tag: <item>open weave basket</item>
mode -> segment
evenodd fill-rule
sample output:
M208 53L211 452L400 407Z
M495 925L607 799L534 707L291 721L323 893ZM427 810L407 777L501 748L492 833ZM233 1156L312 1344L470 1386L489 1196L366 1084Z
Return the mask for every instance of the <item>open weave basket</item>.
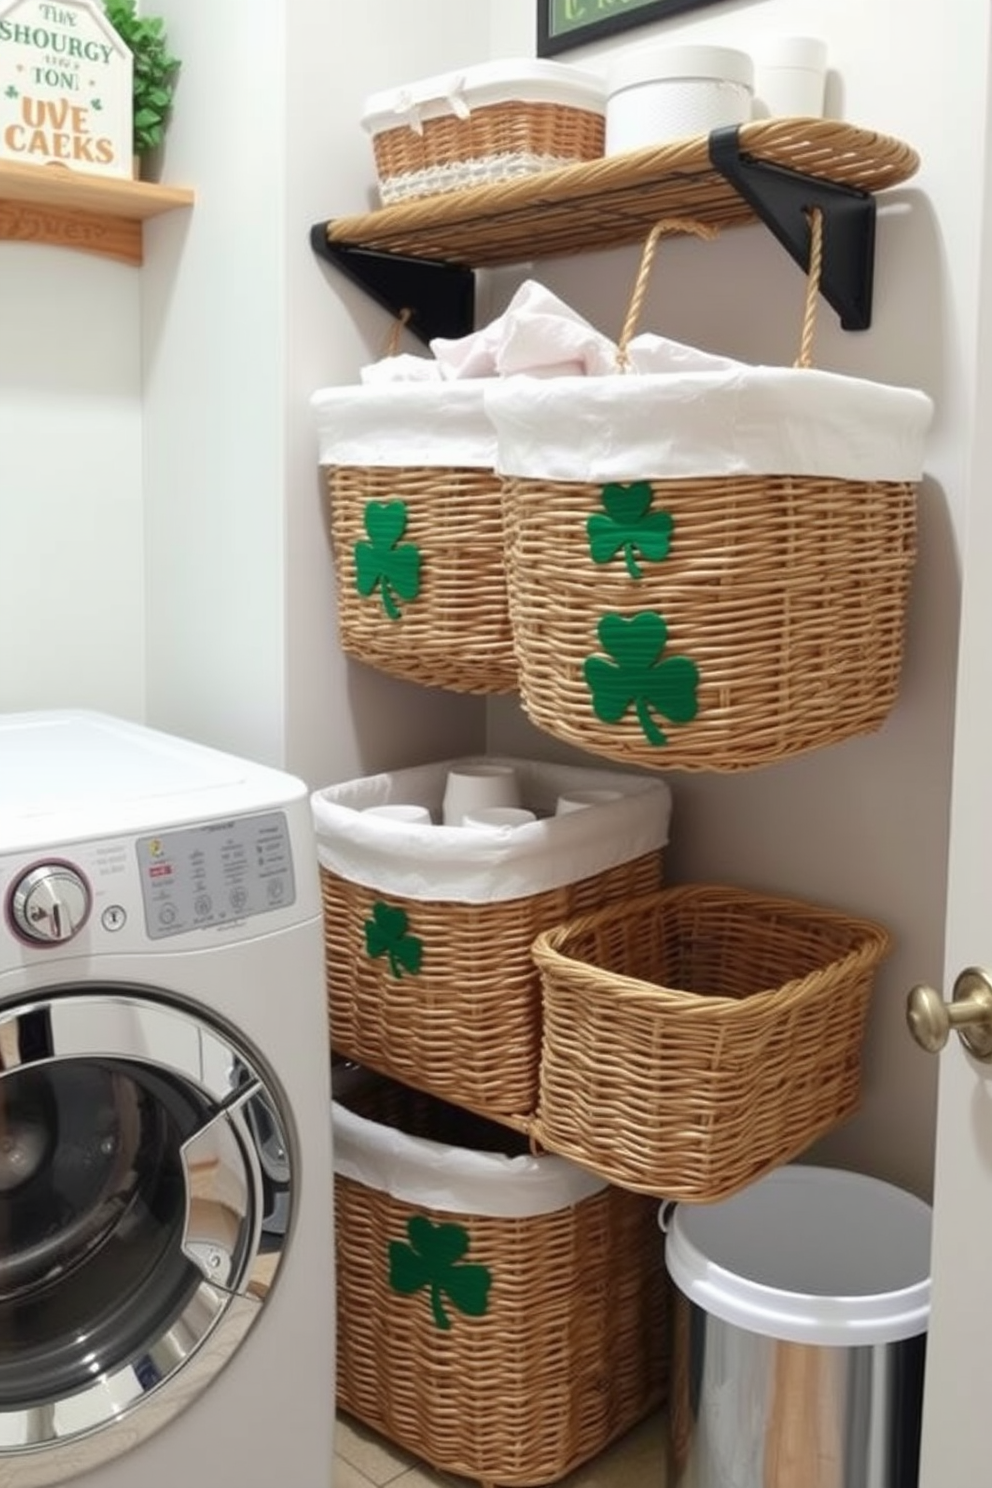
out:
M544 1033L538 1114L532 1132L543 1145L632 1190L688 1201L709 1202L724 1198L795 1155L853 1113L859 1104L864 1027L875 973L891 941L882 926L824 908L732 887L687 885L669 889L577 918L537 937L533 950L543 987Z
M736 771L758 766L878 729L896 701L902 661L908 592L916 551L916 481L834 474L667 472L687 418L700 430L705 380L687 376L682 403L675 396L653 416L657 435L652 467L613 477L562 478L554 457L541 469L540 432L561 422L560 445L566 448L578 401L601 395L590 387L496 388L486 401L499 431L498 468L502 469L510 614L524 711L539 728L568 744L622 763L660 769ZM602 382L602 405L588 404L591 455L615 459L624 439L616 415L633 396L653 399L655 386L680 384L678 377L619 375ZM815 418L820 417L810 395L819 373L808 370L819 259L814 253L800 366L781 370ZM724 382L720 405L730 438L736 438L738 411L731 382ZM595 555L593 531L614 523L615 552ZM650 545L663 522L669 523L670 543L636 551L643 530ZM535 455L527 469L511 462L529 447ZM906 391L913 418L926 399ZM623 357L634 321L630 315L620 344ZM815 453L821 432L813 427L807 444ZM516 443L507 465L507 427ZM637 284L642 295L648 252ZM765 408L769 427L780 422Z
M654 1203L609 1185L565 1208L521 1218L492 1217L417 1204L341 1174L336 1176L337 1406L435 1467L494 1485L535 1485L556 1481L590 1458L661 1403L666 1385L668 1288ZM456 1223L466 1234L465 1262L486 1267L492 1278L485 1315L468 1317L444 1301L451 1325L439 1328L425 1291L403 1296L389 1281L389 1246L408 1242L408 1222L419 1215L435 1225ZM350 1107L370 1120L455 1147L523 1154L525 1141L387 1081Z

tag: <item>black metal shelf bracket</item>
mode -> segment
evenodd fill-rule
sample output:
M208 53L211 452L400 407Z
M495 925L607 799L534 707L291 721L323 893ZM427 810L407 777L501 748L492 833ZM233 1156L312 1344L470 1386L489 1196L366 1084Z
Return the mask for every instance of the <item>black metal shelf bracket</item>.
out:
M441 261L414 258L328 241L328 223L316 223L311 230L311 245L315 253L337 267L394 317L404 319L408 329L427 345L435 337L456 339L473 331L475 310L475 275L473 270Z
M808 272L811 236L808 212L819 207L823 217L823 257L819 290L839 316L843 330L866 330L871 324L876 207L873 195L846 185L811 176L740 153L738 126L713 130L709 136L710 162L748 203L804 272Z

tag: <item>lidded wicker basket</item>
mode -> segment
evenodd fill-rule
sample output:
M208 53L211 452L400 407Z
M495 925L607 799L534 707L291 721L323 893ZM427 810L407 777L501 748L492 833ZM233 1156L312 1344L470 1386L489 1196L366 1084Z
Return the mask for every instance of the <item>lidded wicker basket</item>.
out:
M596 1180L561 1158L529 1155L524 1138L389 1081L378 1081L334 1101L338 1406L436 1468L494 1485L553 1483L598 1452L662 1402L666 1386L668 1286L653 1202Z
M622 763L658 769L744 770L878 729L896 701L902 661L906 608L916 549L916 494L932 403L924 393L815 370L809 364L809 324L800 365L790 369L727 363L706 370L634 373L579 379L506 378L487 389L486 406L497 432L497 467L502 475L509 602L523 708L537 727L568 744ZM620 349L622 367L650 252L646 252Z
M422 685L475 694L504 694L516 690L517 676L507 604L500 483L494 471L495 436L484 410L484 380L401 382L321 389L311 399L326 487L340 642L345 653L382 671Z
M381 199L383 205L507 181L603 156L605 136L606 80L586 70L547 60L516 59L489 63L373 94L366 102L361 123L371 136Z
M516 769L524 804L540 816L526 827L482 830L437 825L449 767L466 761L443 761L324 788L312 796L324 910L325 965L332 1047L337 1054L525 1132L536 1107L541 1037L541 995L530 946L538 933L574 915L660 887L671 809L670 789L656 778L615 771L500 758ZM606 788L620 793L616 800L561 816L552 815L561 792ZM428 807L433 823L413 825L366 814L366 807L402 802Z
M860 1099L863 1034L875 973L890 946L890 934L876 923L815 905L719 885L688 885L666 889L576 918L536 937L533 952L542 982L544 1031L538 1113L531 1132L545 1146L630 1189L672 1199L709 1203L728 1196L797 1154L856 1110Z

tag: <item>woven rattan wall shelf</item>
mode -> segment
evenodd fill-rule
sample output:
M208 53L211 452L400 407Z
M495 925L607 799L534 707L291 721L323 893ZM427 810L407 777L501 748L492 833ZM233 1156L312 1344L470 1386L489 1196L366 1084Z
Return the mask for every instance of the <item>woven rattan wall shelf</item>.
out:
M643 240L654 223L666 216L689 216L722 228L763 220L805 272L809 257L809 211L819 206L824 217L824 261L820 288L847 330L863 329L870 325L874 252L875 193L904 182L916 172L920 159L909 146L883 135L833 120L773 119L527 177L389 206L374 212L315 224L310 237L314 250L342 270L394 315L404 314L419 338L466 335L474 323L474 269L613 247Z
M49 244L102 255L138 266L143 260L143 222L151 217L193 204L193 192L185 188L86 174L56 166L35 166L0 160L0 239Z

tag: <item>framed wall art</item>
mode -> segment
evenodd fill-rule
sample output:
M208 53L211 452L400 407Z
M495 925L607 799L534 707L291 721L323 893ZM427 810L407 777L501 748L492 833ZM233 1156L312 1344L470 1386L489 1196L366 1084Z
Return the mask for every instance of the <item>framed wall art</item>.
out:
M608 37L634 27L715 4L718 0L537 0L537 56L549 57L591 41Z
M56 164L93 174L131 178L133 164L132 95L133 56L106 15L101 0L0 0L0 158L37 166Z

